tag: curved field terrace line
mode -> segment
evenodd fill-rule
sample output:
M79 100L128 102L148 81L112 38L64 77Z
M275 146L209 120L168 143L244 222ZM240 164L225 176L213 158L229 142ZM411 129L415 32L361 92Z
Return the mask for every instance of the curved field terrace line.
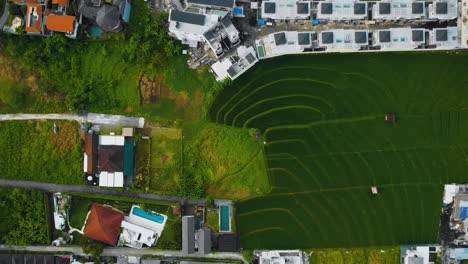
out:
M337 54L286 56L262 61L221 92L210 109L210 117L213 121L227 125L260 129L264 142L271 190L269 194L238 202L238 227L243 249L273 248L350 247L426 243L437 242L438 229L443 183L468 182L468 75L468 52L412 53ZM396 113L397 123L389 123L384 120L385 113ZM371 194L371 186L378 186L378 195Z

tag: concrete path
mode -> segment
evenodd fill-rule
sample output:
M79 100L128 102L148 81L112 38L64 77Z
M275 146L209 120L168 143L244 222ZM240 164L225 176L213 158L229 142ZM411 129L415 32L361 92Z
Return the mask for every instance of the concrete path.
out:
M136 249L124 247L117 247L113 248L105 248L101 256L155 256L177 258L202 258L221 259L238 260L248 264L240 253L232 253L218 252L205 255L199 254L185 254L180 251L161 250L151 249ZM0 251L44 252L48 252L56 254L60 252L67 253L71 253L75 255L85 255L80 247L70 246L55 247L49 246L18 246L0 245Z
M128 191L122 191L114 189L108 188L102 188L84 185L67 185L57 184L38 182L28 181L10 180L0 179L0 186L9 187L24 188L35 189L40 190L46 192L59 192L80 193L84 193L106 195L122 197L126 197L143 199L150 200L170 202L175 202L189 205L206 204L204 199L197 200L187 199L176 196L165 195L161 195L145 193L135 193Z
M89 122L93 124L105 125L118 126L128 126L132 127L143 128L145 122L144 118L138 117L130 117L119 115L98 114L94 113L88 113L83 115L67 114L6 114L0 115L0 121L23 120L67 120L80 122Z
M4 0L4 11L2 15L0 17L0 31L4 29L3 28L7 22L9 17L8 2L8 0Z

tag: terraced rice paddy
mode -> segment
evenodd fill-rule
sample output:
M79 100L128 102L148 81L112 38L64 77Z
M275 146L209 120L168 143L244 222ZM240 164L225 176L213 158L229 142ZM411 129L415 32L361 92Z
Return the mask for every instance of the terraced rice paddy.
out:
M287 56L263 61L223 91L214 102L210 114L212 120L226 125L259 128L265 141L266 162L272 191L267 195L238 202L238 228L243 248L283 248L348 247L436 242L443 185L449 182L468 182L468 53L445 53L432 53L343 54ZM389 112L396 112L397 122L393 124L384 121L384 115ZM372 195L370 190L373 185L378 187L379 195Z

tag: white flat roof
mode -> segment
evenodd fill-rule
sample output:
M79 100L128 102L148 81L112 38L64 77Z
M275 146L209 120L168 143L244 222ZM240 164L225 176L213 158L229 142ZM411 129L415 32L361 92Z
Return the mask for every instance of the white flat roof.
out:
M99 174L99 186L104 187L123 187L124 185L123 172L112 172L114 173L106 172L104 171Z
M264 264L268 263L271 264L286 264L284 263L293 264L305 264L306 262L306 258L302 252L298 250L279 250L275 251L265 251L255 252L259 257L259 263Z
M157 236L156 232L138 225L129 222L124 220L121 224L122 230L120 237L120 239L125 245L139 248L139 244L144 244L150 247L155 243Z
M444 192L443 203L446 204L450 204L452 201L453 203L453 197L458 193L459 189L458 185L454 184L447 184L445 185L444 186Z
M196 46L197 42L203 41L203 33L204 33L219 23L220 16L216 14L197 14L203 17L203 23L191 23L187 22L175 21L171 20L171 15L169 15L169 31L178 39L182 41L182 43L190 45L191 47ZM186 14L190 15L191 13L188 12L176 11L183 15ZM171 13L173 12L171 9Z
M458 29L457 27L448 27L446 28L435 28L430 31L430 44L435 45L439 48L455 48L459 46L460 46L460 40L459 36Z
M238 61L235 61L232 56L221 61L214 63L211 67L216 76L216 80L220 81L226 78L235 79L255 64L258 60L255 50L253 47L240 46L237 50L237 57Z
M438 0L440 1L435 1L429 4L428 7L428 17L431 19L445 20L450 19L456 19L458 15L458 1L456 0Z
M421 30L425 29L413 29L408 27L406 28L393 28L378 30L374 31L373 38L375 45L380 45L382 49L395 50L399 50L403 49L407 50L410 49L414 49L424 42L424 38L422 41L413 41L413 31Z
M123 146L124 144L125 139L124 136L108 135L100 135L99 138L99 145L110 145Z
M379 2L378 2L373 6L372 13L372 18L375 19L387 20L406 19L419 19L425 17L425 1L401 0L394 1L388 0L384 0Z
M285 0L269 0L262 2L262 15L261 13L262 18L267 18L277 20L295 20L308 19L310 16L310 1Z
M323 31L318 35L319 45L327 47L327 50L334 51L334 50L338 51L343 50L359 50L363 46L368 45L368 30L338 29ZM362 33L365 37L365 42L361 43L356 43L356 33ZM330 43L330 35L326 35L331 33L334 35Z
M317 19L330 20L359 20L367 18L367 3L362 1L346 0L328 0L324 1L320 1L318 5Z

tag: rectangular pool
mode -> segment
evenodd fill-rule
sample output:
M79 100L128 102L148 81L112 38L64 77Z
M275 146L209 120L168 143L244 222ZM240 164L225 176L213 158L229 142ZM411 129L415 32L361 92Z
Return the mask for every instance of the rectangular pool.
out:
M146 211L138 207L134 207L132 211L132 214L149 220L157 223L161 224L163 223L165 218L162 215Z
M220 219L220 232L230 232L230 206L225 205L221 205L220 207L220 211L219 215Z

